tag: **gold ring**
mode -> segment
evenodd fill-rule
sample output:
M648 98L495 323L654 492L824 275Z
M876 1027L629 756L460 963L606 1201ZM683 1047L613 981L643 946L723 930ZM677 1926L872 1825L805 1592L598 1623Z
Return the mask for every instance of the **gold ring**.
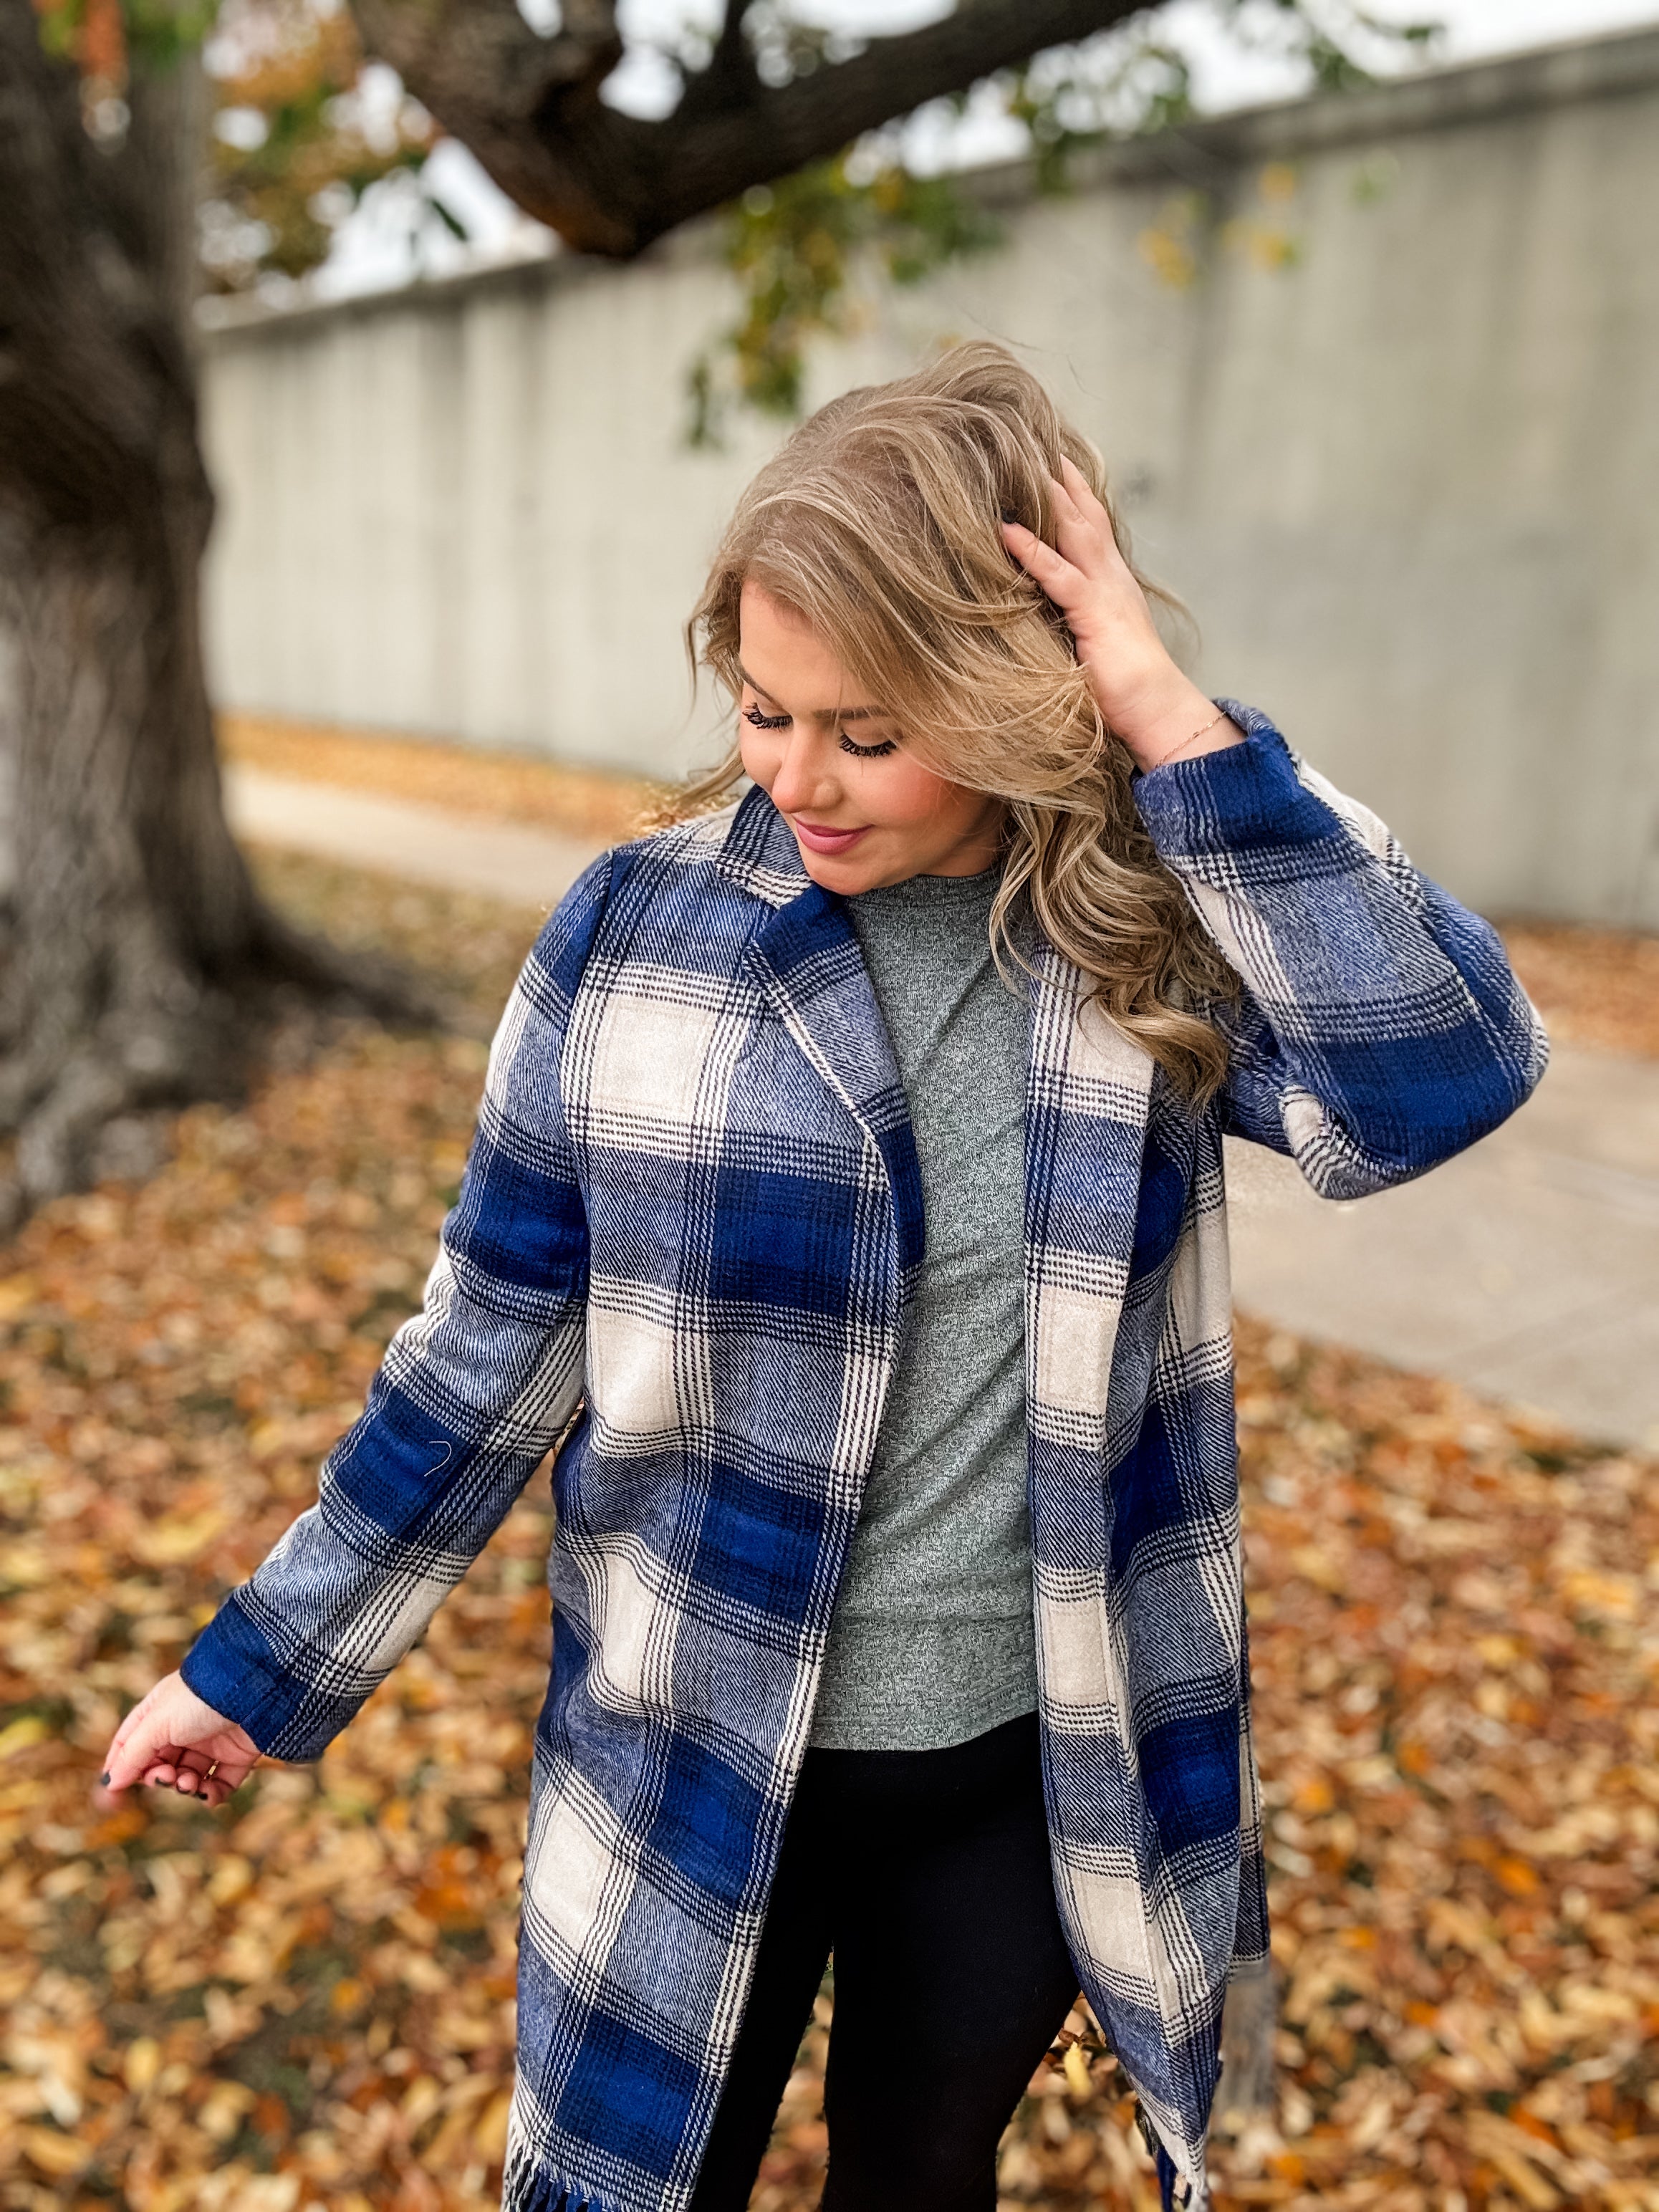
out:
M210 1763L209 1767L205 1770L204 1779L212 1779L217 1771L219 1763L216 1759Z

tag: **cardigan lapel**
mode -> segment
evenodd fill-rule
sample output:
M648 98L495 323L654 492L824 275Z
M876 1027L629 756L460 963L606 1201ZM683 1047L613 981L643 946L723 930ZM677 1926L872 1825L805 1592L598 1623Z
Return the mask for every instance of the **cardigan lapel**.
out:
M1034 1440L1085 1441L1108 1456L1109 1408L1120 1323L1133 1256L1139 1192L1153 1069L1152 1059L1086 1000L1086 977L1045 941L1033 984L1033 1018L1025 1116L1027 1347L1030 1413Z
M806 1060L878 1148L893 1203L903 1297L923 1255L925 1236L921 1178L908 1108L884 1022L843 901L808 876L792 831L763 789L756 787L739 803L716 865L741 888L775 909L747 947L746 964Z
M807 878L803 890L775 911L749 945L747 961L802 1054L875 1144L883 1162L894 1207L901 1271L907 1284L923 1255L925 1235L920 1172L908 1108L884 1023L861 952L842 900Z

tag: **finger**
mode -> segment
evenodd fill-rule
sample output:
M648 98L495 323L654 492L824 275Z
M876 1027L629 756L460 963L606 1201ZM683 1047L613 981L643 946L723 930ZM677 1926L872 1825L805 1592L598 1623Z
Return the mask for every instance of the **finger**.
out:
M211 1772L185 1767L180 1769L173 1788L179 1794L193 1796L209 1809L219 1809L252 1771L252 1767L235 1761L224 1763L214 1762Z
M1110 511L1075 465L1068 460L1062 464L1066 471L1066 489L1070 513L1077 517L1075 530L1080 542L1090 547L1092 568L1111 572L1121 565L1122 557Z
M1109 541L1100 529L1080 516L1056 512L1054 532L1057 550L1084 578L1097 581L1105 574L1110 556Z
M227 1774L228 1763L210 1758L204 1750L191 1749L185 1752L175 1788L184 1794L194 1794L211 1806L219 1803L234 1785Z
M106 1767L112 1771L123 1758L137 1729L143 1724L150 1700L148 1695L125 1717L112 1736L106 1762Z
M1051 502L1054 518L1054 535L1058 547L1084 576L1097 582L1109 573L1115 550L1108 520L1096 502L1094 514L1086 513L1061 484L1054 481Z
M1078 467L1068 457L1062 457L1061 467L1064 487L1073 503L1083 515L1102 524L1111 534L1111 521L1109 511Z
M165 1741L166 1722L158 1712L157 1690L153 1689L125 1717L112 1737L105 1770L109 1778L105 1786L118 1790L131 1786L143 1766L154 1763L158 1755L179 1748Z
M1056 540L1067 555L1085 574L1097 578L1111 571L1119 556L1109 514L1073 464L1066 463L1070 477L1069 487L1054 481L1052 503L1054 510Z
M1067 609L1086 589L1087 580L1080 570L1055 549L1019 523L1002 524L1003 538L1009 550L1057 605Z
M219 1803L246 1779L258 1762L259 1753L251 1748L246 1755L235 1750L213 1756L210 1747L194 1746L184 1749L174 1763L179 1771L194 1777L197 1795L206 1796L210 1802Z
M1069 462L1063 459L1061 464L1062 476L1050 478L1051 502L1057 518L1084 519L1087 511L1079 493L1087 494L1086 483Z
M174 1767L182 1753L182 1747L167 1741L152 1722L131 1732L118 1750L112 1747L105 1772L108 1778L104 1786L119 1791L146 1778L149 1771L163 1763Z

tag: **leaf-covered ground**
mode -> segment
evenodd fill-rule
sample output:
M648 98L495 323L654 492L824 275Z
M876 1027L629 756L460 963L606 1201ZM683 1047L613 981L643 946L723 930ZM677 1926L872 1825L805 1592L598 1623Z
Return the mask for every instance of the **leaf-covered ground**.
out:
M482 1075L481 1043L345 1030L307 1066L272 1069L244 1111L204 1107L183 1117L173 1159L152 1182L54 1204L0 1256L0 2204L35 2211L464 2212L495 2203L510 2073L515 1897L531 1732L545 1678L547 1492L537 1484L415 1652L316 1770L264 1770L222 1815L158 1795L98 1814L88 1790L111 1728L313 1493L318 1458L355 1413L387 1335L417 1298L438 1224L456 1186ZM1279 2125L1220 2154L1220 2202L1468 2212L1659 2208L1659 1471L1349 1355L1313 1348L1242 1325L1240 1392L1261 1758L1271 1811L1277 1952L1284 1985ZM1039 2075L1005 2148L1005 2200L1054 2209L1155 2202L1116 2072L1090 2035ZM293 911L415 957L497 1007L537 917L273 856L265 878ZM809 2034L756 2200L769 2212L805 2212L822 2178L822 2019Z

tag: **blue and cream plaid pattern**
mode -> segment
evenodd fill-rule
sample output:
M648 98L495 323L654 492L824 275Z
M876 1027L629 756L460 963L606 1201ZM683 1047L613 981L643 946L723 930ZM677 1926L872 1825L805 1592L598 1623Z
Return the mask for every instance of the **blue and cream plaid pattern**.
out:
M781 1836L805 1744L825 1639L924 1240L920 1180L903 1094L856 941L840 902L806 878L787 826L755 791L732 811L624 846L595 863L552 918L525 969L495 1042L477 1140L419 1314L394 1339L362 1416L325 1465L318 1502L222 1607L185 1663L190 1685L279 1758L315 1758L410 1646L580 1408L555 1468L554 1667L538 1735L525 1884L519 2070L503 2201L520 2212L678 2212L688 2202L741 2018ZM1346 1198L1422 1172L1503 1121L1542 1073L1544 1040L1491 930L1415 872L1376 820L1301 767L1265 718L1237 708L1249 742L1142 778L1139 802L1158 848L1245 984L1224 1097L1195 1118L1135 1047L1081 1000L1079 972L1045 947L1033 985L1026 1165L1030 1488L1047 1791L1056 1893L1079 1977L1157 2130L1167 2185L1200 2202L1225 1986L1266 1952L1265 1895L1248 1706L1221 1140L1230 1128L1293 1154L1318 1190Z

